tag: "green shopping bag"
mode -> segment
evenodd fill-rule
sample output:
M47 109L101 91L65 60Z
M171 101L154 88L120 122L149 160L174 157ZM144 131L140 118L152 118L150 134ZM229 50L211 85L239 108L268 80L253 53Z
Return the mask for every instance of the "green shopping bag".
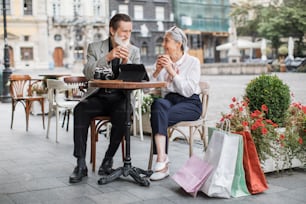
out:
M239 138L239 144L238 151L237 160L235 168L235 173L231 189L231 197L238 197L250 195L246 184L245 173L243 165L243 140L242 136L240 137ZM219 128L213 127L208 127L208 142L209 142L214 131L215 130L220 130Z
M236 163L234 179L232 185L231 192L231 196L234 197L238 197L250 195L246 184L245 173L243 165L243 139L241 136L239 139L239 143L237 159Z

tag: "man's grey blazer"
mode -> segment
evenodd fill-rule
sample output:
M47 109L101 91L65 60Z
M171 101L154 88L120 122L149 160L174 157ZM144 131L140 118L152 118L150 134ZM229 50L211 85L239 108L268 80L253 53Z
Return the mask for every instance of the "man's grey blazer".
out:
M89 44L87 51L87 63L84 65L83 72L85 76L88 80L90 80L94 79L94 75L96 67L102 68L111 71L112 69L110 63L107 63L106 58L106 56L109 52L109 37L105 40L94 42ZM137 46L130 45L128 47L130 55L127 63L138 64L140 64L140 53L139 48L135 47ZM91 88L89 88L88 93L88 94L92 95L91 94L94 90Z

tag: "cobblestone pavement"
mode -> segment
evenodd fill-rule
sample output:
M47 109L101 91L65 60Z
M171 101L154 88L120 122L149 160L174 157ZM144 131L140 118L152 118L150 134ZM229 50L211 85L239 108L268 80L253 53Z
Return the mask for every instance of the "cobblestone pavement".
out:
M266 173L269 189L263 193L239 198L223 199L210 198L200 192L195 199L187 194L175 183L171 177L159 182L151 182L150 187L142 187L135 183L131 177L123 177L111 183L104 185L96 184L99 177L96 173L89 171L89 175L81 183L72 185L68 183L68 178L74 167L75 161L72 155L73 148L72 127L71 121L68 132L62 127L59 131L59 143L55 143L55 117L51 122L52 126L49 139L45 139L46 131L42 127L41 116L30 115L29 132L25 132L25 114L21 104L17 107L13 129L10 129L11 104L0 103L1 122L0 137L0 204L20 203L25 204L60 204L64 204L125 203L209 203L247 204L251 203L262 204L280 204L284 203L301 204L306 202L306 171L302 168L297 168L279 173ZM221 111L226 111L233 96L239 97L243 94L246 84L256 75L246 75L216 76L210 75L201 77L210 83L211 89L208 117L209 125L213 125L219 119ZM146 169L149 155L150 139L147 135L142 142L138 136L132 136L131 141L132 165ZM288 84L296 99L306 105L306 74L288 73L278 73L277 75ZM170 160L171 176L181 167L188 158L188 146L183 140L171 142L169 152ZM97 145L97 166L99 166L108 143L107 139L101 136ZM195 143L195 154L202 158L204 153L200 142ZM115 157L114 168L122 165L120 150ZM89 152L87 158L87 164L90 171ZM88 153L91 148L88 146Z

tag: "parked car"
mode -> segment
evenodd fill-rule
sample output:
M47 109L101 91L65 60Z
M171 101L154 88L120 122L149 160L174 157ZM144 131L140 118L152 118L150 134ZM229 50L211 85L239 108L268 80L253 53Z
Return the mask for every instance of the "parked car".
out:
M288 71L296 71L299 67L304 66L306 65L306 58L297 57L293 59L294 60L287 58L285 61L286 67Z

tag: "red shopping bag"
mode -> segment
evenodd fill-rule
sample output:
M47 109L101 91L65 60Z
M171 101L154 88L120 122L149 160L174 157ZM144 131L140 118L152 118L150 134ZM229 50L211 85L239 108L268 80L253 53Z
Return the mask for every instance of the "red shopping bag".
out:
M253 139L251 135L248 131L242 131L244 132L239 132L243 137L244 145L243 160L243 164L245 172L247 186L250 193L253 194L257 194L262 192L269 188L268 187L264 173L261 167L256 148Z
M194 155L187 160L187 162L183 165L184 166L178 170L172 177L172 179L182 187L186 192L191 194L194 197L196 197L197 193L207 179L213 168L212 166L203 160Z

